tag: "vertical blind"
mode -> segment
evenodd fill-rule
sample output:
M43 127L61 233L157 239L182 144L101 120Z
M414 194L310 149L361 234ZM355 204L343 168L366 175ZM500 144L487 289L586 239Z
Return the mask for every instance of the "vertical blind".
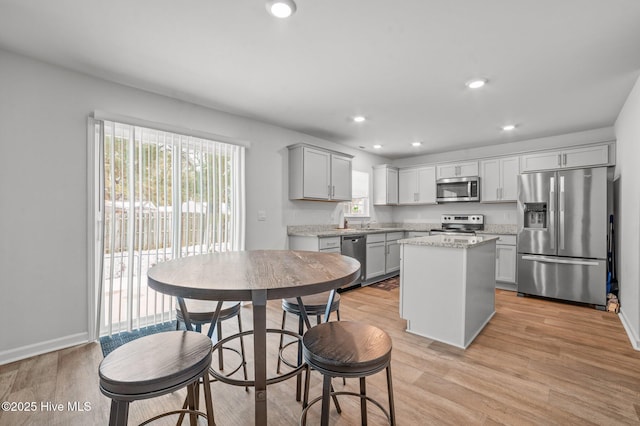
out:
M101 255L96 256L99 281L98 315L101 335L134 329L173 320L175 305L173 298L156 292L147 286L147 270L158 262L202 253L244 250L245 203L244 198L244 147L165 131L104 120L96 122L100 183L98 193L100 224L97 231Z

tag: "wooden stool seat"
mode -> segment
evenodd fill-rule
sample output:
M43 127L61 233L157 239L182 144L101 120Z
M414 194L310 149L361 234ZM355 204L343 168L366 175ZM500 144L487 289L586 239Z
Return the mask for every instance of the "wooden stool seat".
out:
M376 327L363 323L347 321L323 323L306 332L303 338L303 357L313 368L325 374L338 376L355 377L374 374L383 369L389 364L391 357L392 343L387 333Z
M110 425L123 425L127 422L129 402L163 395L188 386L189 409L192 414L197 410L197 402L194 396L198 394L197 389L200 378L204 383L205 399L207 403L207 416L209 424L213 424L213 414L208 374L211 361L212 342L208 337L197 333L185 331L170 331L142 337L119 347L105 357L99 367L100 389L102 393L112 399Z
M321 399L322 403L321 426L328 426L329 414L329 398L339 395L350 395L359 397L361 401L361 421L363 425L367 424L367 415L366 402L369 401L381 409L387 417L391 425L395 425L395 415L390 363L391 359L392 343L388 334L379 328L364 323L345 321L323 323L313 327L304 334L302 341L304 361L308 364L303 404L304 408L301 419L301 424L306 424L306 418L309 407ZM366 377L374 374L386 369L389 410L388 411L378 402L366 395ZM331 377L354 378L360 378L360 393L348 392L333 392L331 385ZM323 374L323 392L321 396L308 403L310 372L313 369Z
M326 305L329 298L330 292L323 292L325 293L314 294L302 297L301 299L307 313L309 316L325 314ZM282 300L282 307L285 311L296 315L300 315L301 311L296 298L287 298ZM340 295L336 292L330 311L333 312L339 310L340 300Z
M189 299L184 299L191 322L195 324L209 324L215 312L218 301L216 301ZM240 311L241 306L240 302L230 301L232 302L223 302L218 321L223 321L237 316ZM176 319L181 322L184 322L184 317L178 304L176 307Z

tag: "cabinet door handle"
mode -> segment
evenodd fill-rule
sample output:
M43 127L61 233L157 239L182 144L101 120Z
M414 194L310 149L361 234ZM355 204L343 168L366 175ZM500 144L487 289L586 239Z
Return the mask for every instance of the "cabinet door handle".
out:
M496 199L497 199L501 198L499 196L499 188L496 188Z
M558 166L561 166L562 164L561 154L558 154Z
M567 154L563 154L563 165L565 165L566 167L567 161Z
M332 196L335 196L335 186L332 186Z

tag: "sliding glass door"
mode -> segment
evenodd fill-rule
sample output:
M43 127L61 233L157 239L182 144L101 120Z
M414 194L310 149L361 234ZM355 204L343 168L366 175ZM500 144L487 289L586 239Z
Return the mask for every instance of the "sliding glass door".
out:
M99 142L98 166L100 171L98 198L99 224L97 231L101 255L97 256L99 283L100 334L108 334L173 320L175 303L171 297L156 293L147 286L147 269L157 263L180 257L203 253L244 249L244 147L173 133L108 121L99 121L96 125L96 132Z

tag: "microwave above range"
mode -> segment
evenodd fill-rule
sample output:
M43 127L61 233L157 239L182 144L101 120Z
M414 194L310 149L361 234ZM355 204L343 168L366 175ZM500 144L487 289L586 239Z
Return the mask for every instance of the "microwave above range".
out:
M479 182L480 178L476 176L470 177L459 177L438 179L436 182L436 202L476 202L480 200L480 189Z

